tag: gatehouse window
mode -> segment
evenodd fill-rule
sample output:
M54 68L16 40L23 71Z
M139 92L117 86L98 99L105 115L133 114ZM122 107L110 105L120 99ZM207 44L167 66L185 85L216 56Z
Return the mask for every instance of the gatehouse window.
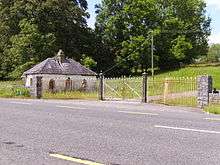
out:
M30 78L30 86L34 85L33 84L33 80L34 79Z
M81 89L82 91L86 91L87 87L87 80L85 79L84 78L81 84Z
M50 92L54 92L55 88L55 82L52 78L49 82L49 90Z
M67 80L66 78L65 85L65 90L71 90L71 80L69 76Z

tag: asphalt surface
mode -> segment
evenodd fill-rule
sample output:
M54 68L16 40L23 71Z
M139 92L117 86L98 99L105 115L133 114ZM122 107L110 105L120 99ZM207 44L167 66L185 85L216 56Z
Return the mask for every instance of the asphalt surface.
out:
M220 165L220 116L203 113L200 109L177 107L172 107L156 105L122 102L70 101L54 100L22 100L0 99L0 165L70 165L74 164L78 165L77 161L53 157L51 154L57 154L67 156L76 160L86 160L88 165L93 165L91 162L109 165L186 165L193 165L197 164L204 165Z

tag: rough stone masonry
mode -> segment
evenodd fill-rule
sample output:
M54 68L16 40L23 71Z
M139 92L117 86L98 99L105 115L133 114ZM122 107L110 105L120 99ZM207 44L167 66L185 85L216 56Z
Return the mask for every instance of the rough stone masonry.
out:
M198 107L203 108L205 106L209 105L209 94L212 93L212 77L207 75L205 76L199 76L198 79L198 95L197 99L198 103Z

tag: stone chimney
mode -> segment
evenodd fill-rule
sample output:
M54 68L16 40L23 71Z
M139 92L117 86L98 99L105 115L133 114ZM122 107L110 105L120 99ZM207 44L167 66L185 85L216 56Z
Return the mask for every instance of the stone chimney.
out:
M60 49L58 53L57 54L57 60L60 61L58 62L62 64L63 63L65 59L65 55L63 51L63 50Z

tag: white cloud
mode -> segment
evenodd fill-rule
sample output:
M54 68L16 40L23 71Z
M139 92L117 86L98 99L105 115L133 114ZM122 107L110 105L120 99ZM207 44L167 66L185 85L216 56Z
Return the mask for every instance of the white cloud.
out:
M220 33L216 34L212 34L209 38L209 44L211 44L220 43Z
M220 0L205 0L208 6L213 6L218 9L220 9Z

